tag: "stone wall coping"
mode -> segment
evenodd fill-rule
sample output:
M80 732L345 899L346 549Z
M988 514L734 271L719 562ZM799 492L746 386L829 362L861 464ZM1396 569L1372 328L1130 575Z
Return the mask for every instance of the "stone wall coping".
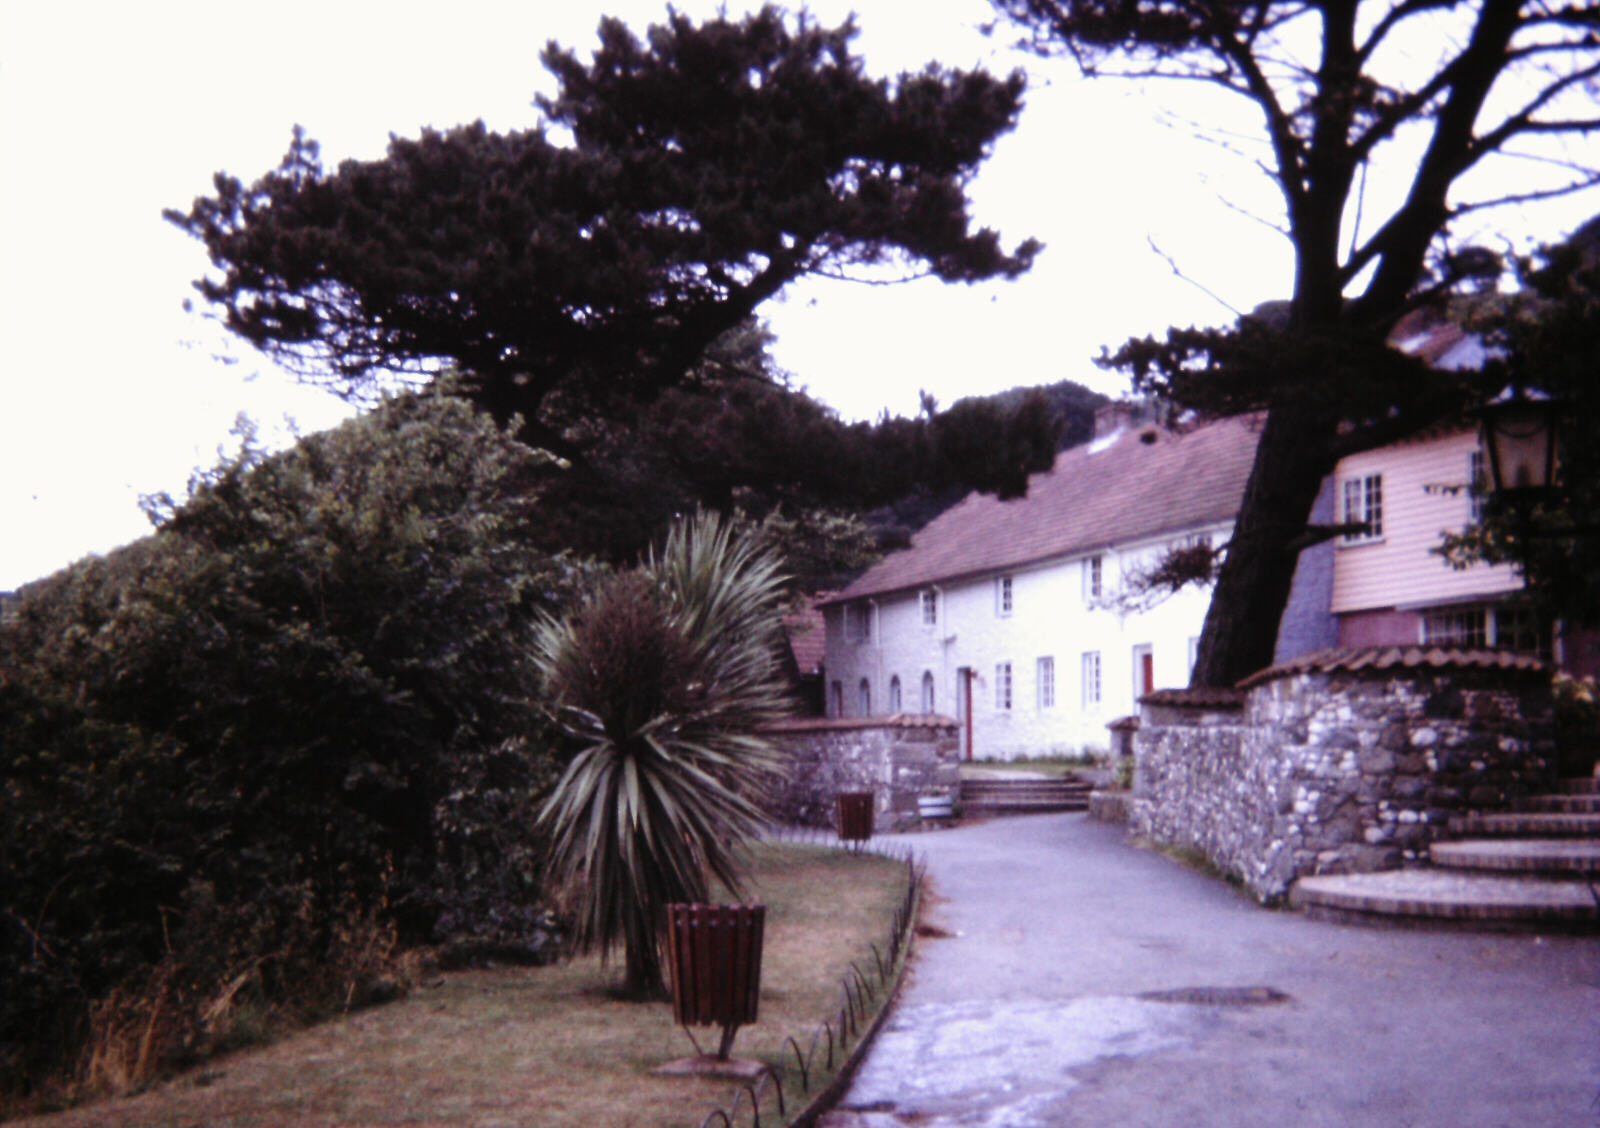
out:
M1238 683L1238 689L1248 689L1272 680L1307 673L1331 673L1382 674L1405 669L1494 670L1518 675L1529 680L1550 674L1547 665L1535 656L1499 650L1409 645L1331 648L1309 652L1252 674Z
M1178 689L1172 688L1155 690L1137 699L1139 704L1171 707L1243 709L1247 695L1242 689L1226 688L1197 687Z
M1137 731L1141 725L1139 719L1135 714L1118 718L1107 723L1106 728L1113 732Z
M854 731L868 729L918 729L955 730L959 724L954 718L937 714L901 714L892 715L838 718L814 717L794 717L775 722L764 727L763 732L794 733L840 731Z

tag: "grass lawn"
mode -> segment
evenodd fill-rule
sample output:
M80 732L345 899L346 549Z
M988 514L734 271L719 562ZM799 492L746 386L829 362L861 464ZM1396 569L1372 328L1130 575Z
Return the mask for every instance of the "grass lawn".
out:
M67 1128L74 1126L265 1128L269 1126L426 1125L570 1128L696 1126L714 1105L725 1104L734 1086L726 1081L650 1077L650 1067L693 1053L691 1043L673 1023L671 1005L618 1002L610 995L622 972L619 951L608 968L589 958L543 969L509 969L450 973L398 1003L346 1016L264 1048L241 1052L140 1094L13 1123ZM905 886L905 865L881 857L797 845L763 845L757 849L751 895L768 905L759 1022L739 1030L733 1056L779 1062L787 1034L806 1048L813 1028L839 1010L839 984L853 962L868 971L872 943L882 949ZM715 1047L715 1030L695 1031L703 1046Z

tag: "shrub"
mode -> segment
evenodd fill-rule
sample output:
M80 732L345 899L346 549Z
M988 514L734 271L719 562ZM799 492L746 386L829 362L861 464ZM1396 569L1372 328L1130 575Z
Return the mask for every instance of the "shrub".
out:
M124 1010L173 1033L140 1035L141 1045L172 1051L204 1043L201 1009L248 971L249 994L277 1006L295 993L358 996L386 958L374 937L425 941L440 924L470 931L492 895L502 928L537 910L528 803L554 776L529 699L528 633L534 612L555 605L577 565L528 549L537 512L528 488L540 457L449 396L407 396L268 458L249 449L193 482L186 502L154 501L155 535L26 588L0 636L0 890L0 980L21 988L0 993L0 1073L26 1084L85 1044L98 1045L103 1072L112 1060L150 1067L150 1052L111 1055L105 1046L126 1043ZM469 882L492 892L475 900L459 892Z

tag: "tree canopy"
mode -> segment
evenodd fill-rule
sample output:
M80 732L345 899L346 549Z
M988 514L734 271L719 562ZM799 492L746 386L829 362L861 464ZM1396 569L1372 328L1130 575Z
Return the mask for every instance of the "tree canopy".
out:
M853 23L829 29L769 7L737 21L722 17L697 25L673 11L642 40L617 19L601 20L598 47L589 63L551 42L540 57L559 82L558 94L537 100L543 119L536 129L501 134L479 123L392 140L384 159L323 169L316 144L297 129L282 164L250 185L219 172L213 194L166 218L205 243L215 270L195 284L231 329L304 378L357 397L392 375L460 368L471 396L503 423L520 416L523 439L583 466L588 420L622 418L684 379L712 344L790 282L805 275L895 268L964 283L1027 270L1040 245L1030 239L1008 253L992 230L971 230L964 184L1019 112L1024 79L929 67L891 82L868 77L851 49Z
M1085 73L1206 84L1243 99L1259 113L1260 135L1228 140L1275 182L1284 207L1276 219L1293 247L1296 280L1284 306L1222 330L1172 329L1165 338L1130 342L1105 359L1179 404L1213 412L1268 408L1255 465L1202 636L1194 680L1197 685L1228 685L1270 661L1298 552L1308 542L1307 517L1321 481L1342 455L1380 444L1458 408L1479 389L1394 356L1385 339L1401 316L1469 279L1499 273L1495 256L1451 243L1452 223L1488 208L1536 202L1600 185L1600 157L1573 147L1600 132L1593 90L1600 77L1600 11L1588 4L1495 0L993 0L998 10L1028 28L1039 51L1070 55Z

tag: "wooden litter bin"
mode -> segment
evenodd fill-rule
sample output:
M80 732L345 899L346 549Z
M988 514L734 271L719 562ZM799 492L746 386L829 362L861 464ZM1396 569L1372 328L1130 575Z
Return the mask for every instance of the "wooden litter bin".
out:
M863 842L871 838L874 818L874 794L869 791L840 793L837 797L838 831L840 839L849 842Z
M737 1026L753 1022L757 1019L765 910L764 904L728 905L675 903L668 905L668 951L676 1022L685 1027L711 1025L723 1027L717 1059L727 1061Z

